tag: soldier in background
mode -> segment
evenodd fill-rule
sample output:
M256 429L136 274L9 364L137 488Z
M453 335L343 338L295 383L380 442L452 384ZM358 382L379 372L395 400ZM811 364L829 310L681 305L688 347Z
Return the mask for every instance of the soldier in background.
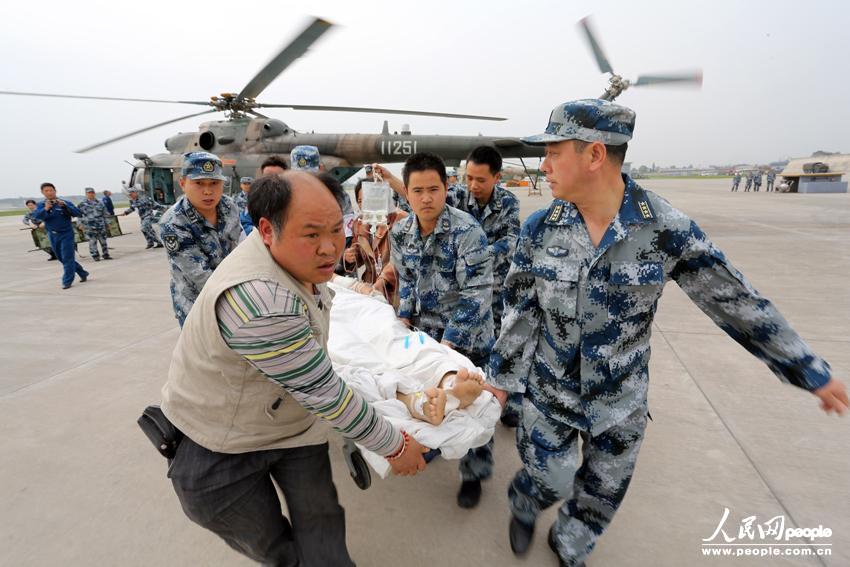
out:
M104 260L112 260L108 250L107 239L106 214L106 208L101 201L96 200L95 191L92 187L85 188L86 199L81 202L78 207L82 215L81 219L86 236L89 241L89 249L92 259L97 262L101 259L98 249L98 242L102 250Z
M253 181L253 177L240 177L240 191L233 199L234 203L237 207L239 211L240 223L247 237L254 229L250 215L247 209L247 203L251 184Z
M494 339L492 308L493 260L489 251L487 236L476 220L469 214L446 205L446 169L440 157L429 153L417 153L408 158L403 168L403 182L413 214L394 224L391 230L391 260L398 273L399 300L398 315L406 324L424 331L435 339L465 355L477 366L485 368ZM481 481L492 476L492 451L483 448L483 455L464 456L459 465L462 483L456 500L461 507L470 508L479 502L481 491Z
M289 168L284 159L276 155L272 155L265 159L261 164L259 171L259 175L262 176L280 174L284 173Z
M175 315L181 327L205 283L215 269L238 244L242 234L238 209L230 197L223 195L224 179L221 160L215 155L207 152L194 152L185 154L179 182L183 195L163 216L159 224L161 237L167 252L171 277L170 288Z
M160 248L163 246L157 237L154 225L157 218L154 211L161 211L167 209L166 205L161 205L150 199L144 195L140 195L136 188L129 189L130 207L123 212L121 216L126 216L137 210L141 220L141 230L147 242L146 249L154 248Z
M754 172L750 171L746 173L746 179L745 188L744 192L749 192L752 186L753 180L753 173Z
M33 230L40 228L43 223L33 218L33 214L36 208L36 201L32 199L28 199L25 204L28 209L28 211L23 217L22 221L24 226ZM48 247L43 250L49 255L48 261L53 261L57 259L52 247Z
M733 182L731 190L732 192L736 192L738 191L741 179L741 173L736 171L733 176Z
M104 190L102 195L101 201L105 208L108 215L113 216L115 215L113 202L111 198L112 193L108 190Z
M488 249L494 262L493 311L495 337L499 334L503 309L502 289L515 249L520 230L519 212L520 208L517 197L499 184L502 165L502 157L496 149L490 146L480 146L472 150L466 159L466 185L456 185L457 204L456 208L468 212L478 221L488 238ZM509 427L517 427L521 405L521 395L515 394L510 396L501 418L502 422Z
M774 185L776 173L772 168L767 172L766 179L766 192L775 192Z
M762 174L761 170L756 170L753 175L754 192L759 192L762 184Z
M509 531L512 550L519 555L528 549L539 512L565 498L547 539L562 566L581 565L618 510L631 480L646 425L650 326L665 282L673 280L723 331L764 362L783 380L817 395L824 410L842 413L849 405L844 385L831 376L829 365L809 348L770 302L759 294L691 219L664 200L640 187L620 170L634 129L635 112L607 100L587 99L562 103L552 111L546 133L522 139L526 143L547 146L542 168L555 198L549 208L532 214L524 223L505 286L505 309L502 330L491 355L491 391L504 403L508 392L523 392L523 416L517 431L517 446L523 466L511 483L509 496L512 518Z

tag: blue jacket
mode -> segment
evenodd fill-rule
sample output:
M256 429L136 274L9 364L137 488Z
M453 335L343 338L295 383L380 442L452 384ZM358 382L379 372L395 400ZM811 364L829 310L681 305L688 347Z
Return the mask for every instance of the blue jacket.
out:
M103 195L101 201L105 207L109 215L114 215L114 205L111 197Z
M62 202L64 206L55 205L49 210L45 210L45 200L39 202L32 216L39 221L43 221L47 230L55 233L68 232L72 232L73 228L71 221L71 217L81 217L82 213L72 202L62 199L56 199Z

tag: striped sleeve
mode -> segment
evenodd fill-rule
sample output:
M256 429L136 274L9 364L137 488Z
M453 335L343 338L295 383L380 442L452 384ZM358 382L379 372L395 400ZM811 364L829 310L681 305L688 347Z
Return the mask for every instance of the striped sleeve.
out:
M380 455L386 456L396 453L403 445L401 433L371 407L334 372L330 359L321 345L313 337L306 309L299 297L278 284L263 280L252 280L229 288L217 299L216 312L220 333L230 347L271 380L279 384L305 409L325 420L344 437L357 442Z

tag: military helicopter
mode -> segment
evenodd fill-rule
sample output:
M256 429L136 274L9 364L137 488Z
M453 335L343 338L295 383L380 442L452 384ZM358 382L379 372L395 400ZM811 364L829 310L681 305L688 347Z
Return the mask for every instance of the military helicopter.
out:
M451 165L458 165L473 147L483 144L494 145L505 157L520 158L542 155L542 149L524 144L517 138L464 136L413 135L407 127L391 134L385 120L381 134L326 134L299 132L282 121L259 113L258 108L289 108L297 110L358 112L502 121L506 118L475 115L377 108L263 103L256 100L263 90L331 28L331 22L315 17L304 30L251 79L239 93L223 93L206 101L183 101L0 91L0 94L98 100L186 104L213 107L206 110L165 121L77 150L84 153L144 132L185 119L220 112L225 113L225 119L201 123L197 132L177 133L164 142L168 152L151 156L141 153L133 154L136 161L126 186L139 186L151 197L155 188L163 189L166 203L173 203L179 195L178 181L183 153L205 149L221 157L232 191L238 191L240 177L255 175L260 164L270 155L278 155L288 161L290 150L297 145L312 145L318 147L324 169L343 181L358 171L363 164L375 162L388 163L403 161L413 153L427 151L439 154Z

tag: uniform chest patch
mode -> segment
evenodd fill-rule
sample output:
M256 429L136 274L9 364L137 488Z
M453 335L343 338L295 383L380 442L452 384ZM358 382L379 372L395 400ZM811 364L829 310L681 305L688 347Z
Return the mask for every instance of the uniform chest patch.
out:
M564 257L568 255L569 251L568 249L556 246L551 246L546 248L547 255L554 257Z
M163 237L163 242L164 246L168 251L173 252L177 251L179 247L179 241L177 235L170 234Z

